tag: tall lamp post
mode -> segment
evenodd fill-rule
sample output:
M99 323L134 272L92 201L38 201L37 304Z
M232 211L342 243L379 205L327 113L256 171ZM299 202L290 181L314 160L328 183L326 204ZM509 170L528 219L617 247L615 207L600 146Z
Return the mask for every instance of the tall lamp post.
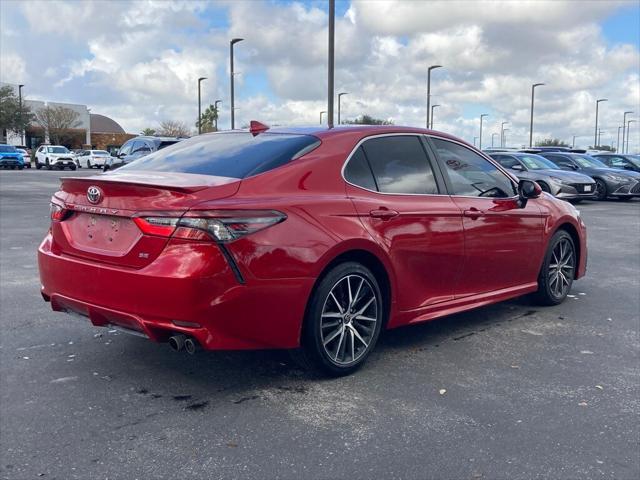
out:
M571 136L573 137L572 142L572 149L575 149L575 143L576 135Z
M322 126L322 115L328 113L325 111L321 111L320 114L320 123Z
M543 83L536 83L532 85L531 94L531 103L530 124L530 129L529 148L533 147L532 146L533 130L534 106L534 97L535 89L536 87L546 85Z
M602 99L597 99L596 102L596 111L595 124L594 145L594 150L598 145L598 121L599 107L599 103L602 102L608 101L609 100L604 98Z
M201 112L201 83L202 81L208 79L205 77L201 77L199 78L198 79L198 134L201 134L201 123L202 119Z
M478 137L474 136L473 139L473 144L475 148L476 144Z
M218 131L218 121L219 113L218 104L223 102L219 99L214 101L214 109L216 113L215 126L216 131Z
M506 121L501 123L501 138L500 147L504 147L504 125L508 124L509 122Z
M620 150L620 129L624 127L618 125L617 130L617 134L616 149L616 153L622 153Z
M494 145L494 139L497 134L498 136L498 133L492 133L491 136L491 146L493 149Z
M235 44L244 40L243 38L233 38L230 42L230 100L231 122L231 130L235 129L235 113L234 84L234 74L235 76L234 67L234 46Z
M435 108L440 106L440 104L435 104L431 106L431 114L430 118L431 118L430 124L430 128L433 129L433 125L434 111Z
M598 129L597 144L599 146L600 146L601 138L601 134L604 132L600 129Z
M482 137L483 119L485 117L489 115L487 114L481 114L480 117L480 122L479 141L479 149L482 150Z
M627 114L631 114L635 112L632 111L625 111L624 113L623 122L622 129L623 127L622 144L623 150L619 153L625 153L624 151L625 143L625 139L626 121L627 123L626 118Z
M348 92L342 92L338 94L338 102L337 121L338 125L342 124L341 123L341 97L348 94Z
M20 129L21 145L24 146L25 144L24 133L24 129L22 123L23 116L22 99L22 89L24 86L24 84L20 84L18 85L19 97L19 111Z
M329 128L332 128L334 123L334 79L335 57L335 0L329 0L328 46L328 94L327 119Z
M431 111L430 108L430 89L431 71L434 69L440 68L443 66L439 65L433 65L428 67L427 84L427 114L426 129L430 128L431 123L430 116Z
M505 149L507 145L505 132L509 131L508 127L507 129L503 129L503 140L504 144L503 146Z
M630 127L630 123L635 122L635 120L631 119L627 121L627 125L626 144L625 153L628 153L629 147Z

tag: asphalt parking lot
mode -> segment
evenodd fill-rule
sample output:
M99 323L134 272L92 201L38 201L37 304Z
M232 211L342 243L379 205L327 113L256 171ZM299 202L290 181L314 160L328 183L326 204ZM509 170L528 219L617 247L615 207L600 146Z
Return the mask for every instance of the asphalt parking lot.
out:
M60 176L90 172L30 171L0 171L0 394L1 476L8 479L205 478L427 478L456 479L601 478L634 479L640 477L640 201L585 202L579 206L589 230L589 263L587 277L575 283L570 299L558 307L540 308L523 298L418 326L387 332L363 369L354 376L331 380L315 378L294 367L283 352L244 352L204 353L192 357L170 351L168 346L89 325L86 321L55 312L40 298L36 250L49 225L48 200Z

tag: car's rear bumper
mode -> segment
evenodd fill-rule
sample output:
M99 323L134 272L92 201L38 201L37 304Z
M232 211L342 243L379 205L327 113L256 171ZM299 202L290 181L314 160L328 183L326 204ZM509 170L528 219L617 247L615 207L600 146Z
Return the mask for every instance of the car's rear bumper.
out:
M141 334L155 341L165 341L176 332L192 335L206 349L224 349L294 348L299 345L300 331L308 294L314 279L256 279L246 273L243 284L239 283L218 247L212 244L202 245L194 250L183 242L171 241L160 256L147 266L141 269L111 266L58 253L50 234L39 247L38 258L43 297L50 302L53 310L74 313L87 317L96 326L114 325Z

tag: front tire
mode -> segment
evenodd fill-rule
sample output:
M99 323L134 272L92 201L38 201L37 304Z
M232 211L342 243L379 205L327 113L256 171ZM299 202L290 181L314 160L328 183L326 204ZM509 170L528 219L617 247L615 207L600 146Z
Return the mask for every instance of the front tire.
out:
M571 289L577 267L577 258L575 246L572 237L564 230L559 230L552 237L545 255L538 279L538 290L536 294L538 302L544 305L557 305L563 302Z
M608 195L606 183L603 180L599 179L595 179L596 183L596 191L595 196L596 200L600 200L601 201L606 199Z
M90 161L88 159L87 162L87 168L90 169L92 168L92 165Z
M46 159L45 162L45 167L47 170L51 170L52 169L49 159Z
M551 190L549 186L544 182L538 181L540 182L537 182L541 188L543 192L550 193L551 193Z
M356 262L345 262L334 267L322 278L313 291L304 324L300 349L294 352L294 358L306 368L332 376L341 376L351 374L362 366L377 342L386 312L383 298L377 280L368 268Z

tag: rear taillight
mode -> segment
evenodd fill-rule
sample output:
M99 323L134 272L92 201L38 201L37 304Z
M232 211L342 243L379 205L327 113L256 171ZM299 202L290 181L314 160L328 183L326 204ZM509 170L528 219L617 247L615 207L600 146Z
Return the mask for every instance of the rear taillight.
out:
M71 211L58 204L54 203L50 203L50 217L52 221L59 222L65 220L71 213Z
M212 240L223 243L233 241L245 236L259 231L286 220L285 213L271 210L215 210L217 211L189 212L184 217L156 217L146 216L133 218L135 222L143 233L153 235L203 241Z

